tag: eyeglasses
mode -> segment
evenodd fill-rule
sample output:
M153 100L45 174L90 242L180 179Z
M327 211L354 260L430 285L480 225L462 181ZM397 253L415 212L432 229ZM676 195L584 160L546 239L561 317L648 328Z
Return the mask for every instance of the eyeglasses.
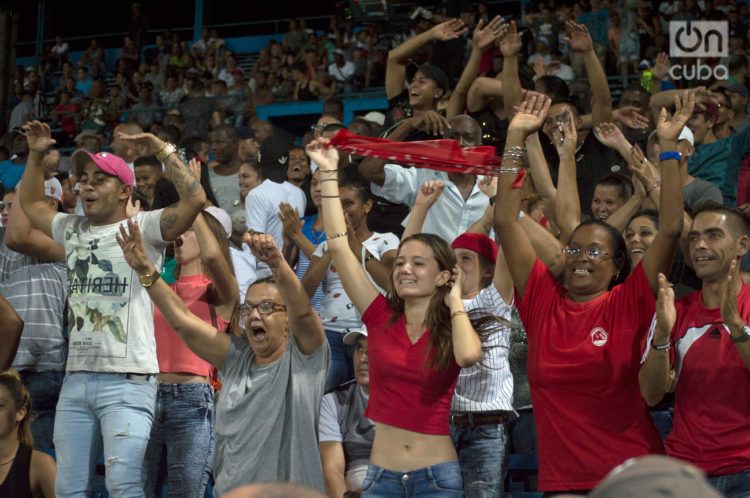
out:
M249 317L252 313L254 309L257 309L260 315L269 315L275 312L288 310L286 305L274 303L273 301L263 301L257 304L245 303L239 307L241 317Z
M584 253L589 260L596 261L601 260L605 258L605 256L609 256L609 254L601 248L594 246L584 249L580 247L576 246L567 246L563 249L563 253L565 256L575 258Z

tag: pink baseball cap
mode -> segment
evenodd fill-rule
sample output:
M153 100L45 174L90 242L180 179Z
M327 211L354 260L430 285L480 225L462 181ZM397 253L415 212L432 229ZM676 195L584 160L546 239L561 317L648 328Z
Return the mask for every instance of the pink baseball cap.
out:
M90 161L94 163L100 170L110 175L117 177L124 185L135 186L135 179L134 174L129 165L120 157L111 153L103 152L93 154L84 149L79 149L73 153L71 157L72 165L72 170L76 177L80 177L80 172L85 164Z

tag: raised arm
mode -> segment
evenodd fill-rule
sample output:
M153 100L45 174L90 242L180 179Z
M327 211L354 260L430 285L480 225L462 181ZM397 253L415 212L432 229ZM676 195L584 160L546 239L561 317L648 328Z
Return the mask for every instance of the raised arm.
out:
M30 150L22 180L26 188L21 191L19 198L21 207L33 226L47 236L52 238L52 221L57 213L46 200L44 194L44 172L42 164L45 152L50 147L55 144L55 140L51 138L51 132L48 124L37 121L31 121L24 126Z
M348 245L346 224L339 194L338 181L338 152L329 145L329 140L321 138L313 141L307 145L306 150L311 159L319 166L322 194L322 205L325 213L324 222L328 244L328 248L347 294L359 312L363 314L379 293L377 289L372 285L360 263L359 258L352 253Z
M680 162L674 158L660 161L661 182L659 214L659 229L654 240L647 250L642 260L643 268L649 280L653 293L657 294L659 289L658 278L659 273L668 274L676 247L682 231L683 221L683 189L680 171ZM679 96L675 96L675 114L669 119L665 107L661 110L657 124L657 132L661 153L677 151L677 140L680 133L692 114L695 101L695 92L688 91Z
M466 106L467 110L472 113L481 111L494 100L496 100L502 99L503 94L502 90L503 86L501 79L486 77L480 77L474 80L468 92ZM503 102L500 100L500 105Z
M311 298L315 293L325 276L332 259L329 251L327 251L320 257L313 255L310 259L310 263L301 281L307 295Z
M522 46L522 42L521 35L517 32L515 23L513 20L509 25L509 29L507 33L499 42L499 48L504 57L502 75L502 87L504 107L510 118L515 113L516 106L519 105L522 99L523 91L519 76L519 56Z
M550 99L544 96L533 95L520 104L514 117L509 126L502 167L499 172L498 191L494 212L495 228L505 252L506 259L514 285L519 295L523 295L526 283L531 273L536 257L530 241L518 220L522 194L521 190L513 185L523 168L522 157L524 144L527 137L541 128L551 103Z
M172 182L179 195L180 199L175 205L165 208L161 215L160 221L161 235L164 240L173 240L178 236L191 227L196 217L206 203L206 195L200 183L200 176L198 176L181 161L174 148L167 149L169 145L151 133L128 135L118 132L118 138L139 145L141 156L147 156L154 155L164 164L166 177Z
M410 56L424 45L434 41L447 41L457 38L463 34L466 30L464 23L459 19L453 19L432 27L432 28L406 41L389 51L387 62L385 82L387 99L391 99L397 96L403 91L406 74L406 65Z
M13 203L11 207L8 219L8 224L6 228L5 240L6 244L11 250L46 261L61 261L65 259L65 252L63 246L54 241L42 231L31 226L31 222L23 211L20 203ZM16 187L16 193L20 196L21 187L22 183L18 183Z
M627 161L630 161L630 154L632 146L627 140L620 129L613 122L603 122L596 126L594 130L595 136L599 142L611 149L615 150L621 157Z
M201 258L206 265L212 280L212 284L215 295L215 305L217 314L227 321L231 320L234 311L239 302L239 287L233 271L213 233L210 229L204 217L211 214L201 213L196 217L193 227L200 250Z
M557 223L557 218L555 208L555 204L557 196L557 189L552 180L548 165L545 157L542 148L538 133L534 133L526 139L526 144L529 167L535 190L542 200L544 213L548 217Z
M10 368L15 357L18 347L24 326L24 322L11 305L0 294L0 321L4 326L0 327L3 331L0 342L0 370L6 370Z
M592 94L592 114L593 126L606 122L612 121L613 117L611 93L605 72L594 50L592 40L586 26L569 20L566 24L569 34L568 42L572 51L582 54L587 75Z
M297 276L285 260L271 235L260 234L251 236L251 250L258 260L267 264L270 268L279 291L287 304L287 315L289 322L289 330L296 340L301 352L306 355L312 354L322 346L325 340L324 330L318 315L310 303L309 298Z
M462 294L464 275L458 264L454 267L450 293L446 294L444 301L451 314L452 340L454 359L460 368L466 368L474 365L480 360L482 353L482 343L478 333L474 328L465 310Z
M423 225L429 210L434 204L443 192L445 186L444 182L437 180L428 180L422 184L416 198L415 203L411 210L407 224L401 238L403 240L412 235L422 232Z
M657 298L655 321L653 329L649 335L650 339L646 345L647 353L639 371L638 377L641 394L643 398L649 406L655 406L661 401L668 390L670 379L670 362L668 346L671 342L670 335L676 321L676 312L674 304L674 290L663 274L659 274L658 278L659 286Z
M531 217L521 211L519 222L530 242L536 255L547 267L552 274L557 276L561 274L564 266L565 259L563 253L564 245L547 229Z
M555 209L558 225L561 231L560 239L566 244L581 219L581 209L577 181L575 153L576 153L577 131L572 118L568 112L566 122L558 125L553 131L552 139L557 149L559 157L559 166L557 190L556 205Z
M173 292L169 285L159 278L150 286L146 288L151 299L172 328L195 354L219 369L223 367L226 356L229 350L230 340L229 335L218 330L209 323L194 315L187 307L183 300ZM120 225L120 232L116 237L128 264L139 275L149 275L157 270L147 257L139 226L131 220L127 220L127 230L124 225Z
M472 49L468 60L457 84L452 93L447 106L446 117L449 119L464 112L466 108L467 96L470 88L478 75L479 67L483 53L496 41L501 34L504 28L502 25L503 21L500 16L497 16L484 27L483 20L479 20L475 28L472 39Z

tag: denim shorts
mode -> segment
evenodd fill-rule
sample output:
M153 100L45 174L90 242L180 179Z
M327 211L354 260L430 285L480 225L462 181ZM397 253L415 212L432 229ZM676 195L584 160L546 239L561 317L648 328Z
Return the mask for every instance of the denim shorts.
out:
M362 497L370 498L393 497L405 498L416 497L430 497L437 498L464 497L460 465L457 461L451 461L408 472L398 472L389 470L370 464L362 488Z

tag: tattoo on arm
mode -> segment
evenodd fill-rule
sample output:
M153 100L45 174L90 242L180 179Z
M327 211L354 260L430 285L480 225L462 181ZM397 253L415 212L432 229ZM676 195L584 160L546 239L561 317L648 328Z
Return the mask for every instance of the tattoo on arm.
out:
M200 182L192 173L179 159L175 154L167 158L165 165L169 175L173 183L181 198L191 198L199 195L202 189Z
M160 217L160 228L163 234L165 230L171 229L177 222L179 218L175 208L171 207L167 207L163 212Z

